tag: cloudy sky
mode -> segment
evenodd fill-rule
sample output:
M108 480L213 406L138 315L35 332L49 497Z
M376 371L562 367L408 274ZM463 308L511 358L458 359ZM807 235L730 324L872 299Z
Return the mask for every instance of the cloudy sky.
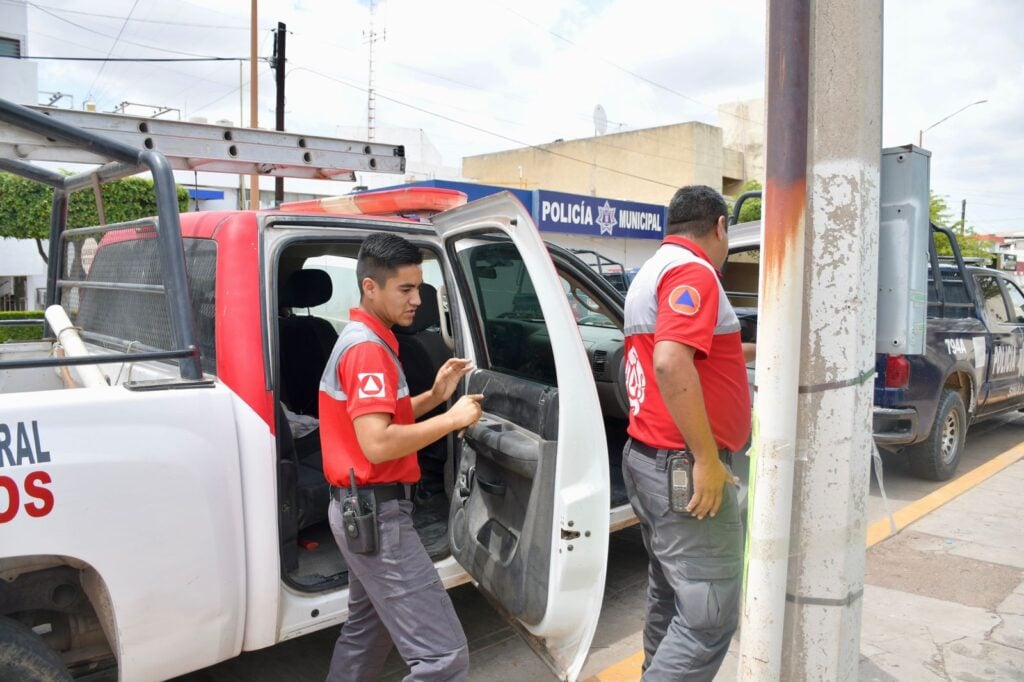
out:
M697 119L717 124L719 103L764 95L765 1L757 0L716 1L609 0L383 0L376 9L375 30L385 38L376 43L377 125L423 128L448 165L459 165L462 156L594 134L593 109L599 103L607 112L609 133ZM932 186L959 213L960 201L966 198L968 222L979 232L1024 231L1024 205L1016 187L1024 162L1024 5L1016 0L886 0L885 5L884 119L883 142L886 146L916 142L918 132L970 103L985 99L925 133L925 147L933 151ZM249 2L245 0L30 0L28 51L32 56L145 57L247 57L249 50ZM280 20L288 25L287 124L295 132L333 135L339 126L366 125L368 2L364 0L259 0L259 56L272 56L272 30ZM39 61L39 89L73 94L76 107L90 97L105 111L124 101L179 108L185 117L240 120L239 62L150 63ZM273 73L266 63L260 65L260 123L273 124Z

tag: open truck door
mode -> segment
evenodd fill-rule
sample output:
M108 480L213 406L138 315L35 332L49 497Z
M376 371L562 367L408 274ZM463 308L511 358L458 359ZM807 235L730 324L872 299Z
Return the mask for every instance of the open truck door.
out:
M499 194L435 216L432 221L444 239L459 291L450 313L465 326L479 369L469 377L468 393L483 393L483 418L465 433L458 462L449 527L452 554L484 591L514 623L560 679L575 680L585 661L601 609L607 561L609 526L609 480L607 448L598 397L582 339L550 257L529 214L511 194Z

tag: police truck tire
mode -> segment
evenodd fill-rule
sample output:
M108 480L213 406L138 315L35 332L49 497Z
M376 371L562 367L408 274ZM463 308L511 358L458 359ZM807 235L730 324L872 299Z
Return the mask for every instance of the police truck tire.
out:
M912 473L920 478L942 481L952 478L955 473L964 449L965 439L968 425L966 411L961 397L955 390L944 389L941 395L934 424L931 432L926 440L908 448L909 463Z
M15 680L27 682L64 682L72 679L57 653L48 647L42 638L22 623L9 618L0 616L0 680Z

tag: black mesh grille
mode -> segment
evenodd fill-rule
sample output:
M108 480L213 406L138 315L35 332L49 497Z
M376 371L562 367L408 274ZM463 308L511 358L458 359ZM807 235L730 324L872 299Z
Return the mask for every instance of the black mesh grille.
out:
M95 289L75 286L64 288L63 303L76 325L85 332L100 334L132 344L139 344L162 350L175 349L165 294L121 289ZM163 285L155 230L150 226L111 230L98 247L95 237L75 236L65 244L63 279L97 283ZM216 374L215 339L215 296L216 244L213 240L183 239L192 308L204 372Z

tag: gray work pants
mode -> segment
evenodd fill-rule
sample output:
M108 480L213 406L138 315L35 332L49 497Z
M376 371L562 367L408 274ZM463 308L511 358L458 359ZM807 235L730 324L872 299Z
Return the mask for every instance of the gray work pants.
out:
M410 670L405 682L466 680L469 661L467 641L453 606L432 562L413 528L411 502L394 500L382 503L378 509L378 551L373 555L349 552L342 523L340 503L332 499L329 510L329 523L349 570L349 616L336 643L327 678L329 682L363 682L378 679L393 642Z
M632 450L628 441L623 454L624 483L632 506L639 519L644 543L649 556L648 598L643 640L645 656L642 679L646 682L712 680L724 659L738 622L742 561L742 535L735 485L727 484L722 504L715 518L708 516L701 520L671 511L668 496L668 474L663 450L655 459Z

